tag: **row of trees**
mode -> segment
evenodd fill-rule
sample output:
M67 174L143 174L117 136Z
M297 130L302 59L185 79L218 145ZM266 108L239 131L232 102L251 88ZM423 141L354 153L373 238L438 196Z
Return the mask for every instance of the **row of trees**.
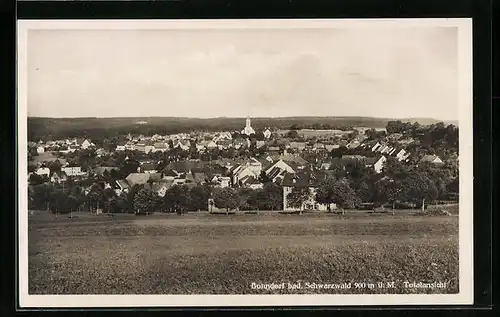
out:
M375 206L386 206L407 208L408 207L425 206L426 203L441 200L457 200L459 191L458 164L453 160L447 160L443 166L437 166L430 163L422 163L418 165L409 165L389 157L381 173L375 173L372 167L367 167L363 161L352 160L345 164L333 165L328 173L329 177L320 183L314 196L307 187L295 187L287 197L289 204L293 207L298 208L308 201L313 199L318 203L329 205L335 202L338 207L347 209L356 207L363 203L371 203Z
M458 127L452 124L445 125L443 122L427 125L422 125L417 122L414 123L398 121L389 121L386 128L387 133L399 133L416 138L425 146L435 148L445 148L458 150L459 131Z
M64 185L45 183L29 186L29 209L49 210L54 213L70 213L74 211L85 211L94 212L98 210L110 213L136 213L147 214L159 211L164 212L178 212L208 210L208 200L212 197L216 207L229 210L233 209L250 210L282 210L282 191L280 186L268 182L263 189L254 190L247 188L214 188L207 185L200 185L189 187L185 185L176 185L169 188L162 198L151 188L151 184L134 186L129 192L119 195L111 188L104 188L104 182L97 182L85 189L80 184L74 183Z

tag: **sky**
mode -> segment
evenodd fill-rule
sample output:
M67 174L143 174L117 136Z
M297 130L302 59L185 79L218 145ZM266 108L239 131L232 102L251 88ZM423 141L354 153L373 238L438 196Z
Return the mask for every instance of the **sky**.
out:
M49 117L138 117L157 116L180 117L246 117L329 116L367 116L391 118L432 118L442 120L458 120L458 68L457 27L416 26L403 28L396 27L351 29L347 28L295 29L189 29L143 30L30 30L28 34L27 85L28 116Z

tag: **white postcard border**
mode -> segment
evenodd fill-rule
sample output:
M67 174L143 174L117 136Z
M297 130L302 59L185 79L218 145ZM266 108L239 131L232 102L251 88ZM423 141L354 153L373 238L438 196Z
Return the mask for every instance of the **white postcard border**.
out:
M447 305L458 304L467 305L473 303L473 176L472 83L472 18L454 19L349 19L343 20L313 19L261 20L81 20L18 20L18 26L17 77L18 107L17 111L18 145L18 204L19 208L18 227L18 248L19 304L20 308L120 307L180 307L185 306L198 307L251 306L356 306L379 305ZM125 30L152 29L213 29L226 28L237 29L260 28L337 28L412 27L439 27L437 26L457 27L459 31L458 35L459 103L459 140L460 178L459 257L460 261L459 294L373 295L190 295L29 295L28 290L28 267L27 162L27 66L27 39L29 29L63 29L67 30L90 29L98 30L109 29Z

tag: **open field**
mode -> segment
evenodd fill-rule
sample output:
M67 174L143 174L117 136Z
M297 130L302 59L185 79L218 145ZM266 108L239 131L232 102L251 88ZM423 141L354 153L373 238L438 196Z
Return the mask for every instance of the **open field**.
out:
M129 215L118 215L114 218L103 215L78 214L76 219L69 219L67 215L61 215L57 218L45 212L35 212L29 219L29 289L31 294L219 294L314 293L458 293L458 216L432 216L424 217L400 213L385 215L361 213L342 215L327 214L285 215L272 214L252 215L219 215L201 214L137 216ZM250 283L289 283L301 283L302 289L253 290ZM405 288L403 281L416 282L448 282L445 289ZM308 283L352 283L351 289L316 289L304 287ZM395 288L355 288L354 283L394 282Z
M61 158L59 158L56 156L51 152L43 152L45 153L38 154L38 155L33 157L33 162L36 163L51 162L57 160L58 160L62 163L65 163L66 161L65 159Z

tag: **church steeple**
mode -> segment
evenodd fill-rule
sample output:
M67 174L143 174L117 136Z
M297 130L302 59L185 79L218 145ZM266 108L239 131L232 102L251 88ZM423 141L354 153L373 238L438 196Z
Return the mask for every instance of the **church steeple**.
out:
M250 111L248 115L247 115L245 127L242 131L241 133L250 136L251 134L255 134L255 131L251 126Z

